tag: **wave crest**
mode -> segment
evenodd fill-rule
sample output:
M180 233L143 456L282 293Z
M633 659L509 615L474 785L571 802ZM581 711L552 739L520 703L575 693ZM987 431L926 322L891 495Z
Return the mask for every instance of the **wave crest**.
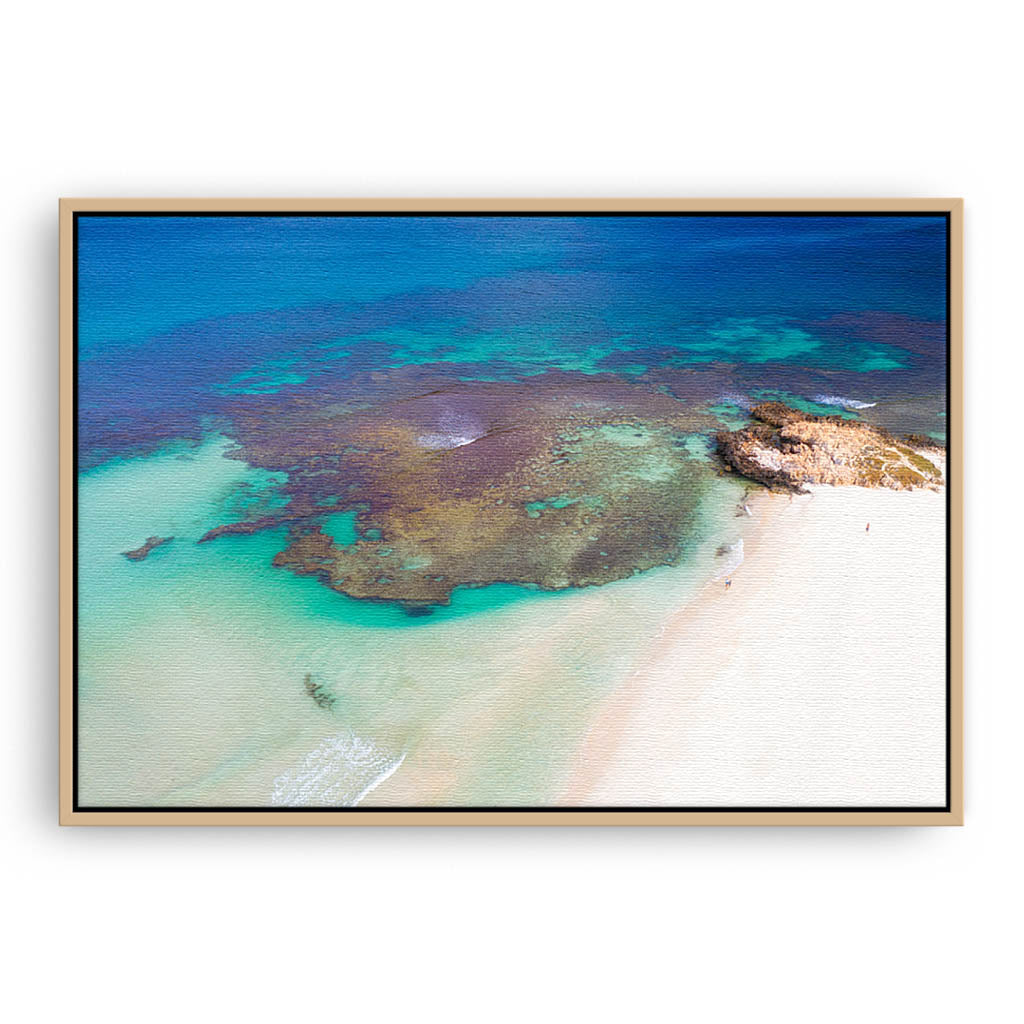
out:
M381 750L372 743L350 733L343 733L325 739L296 766L275 779L270 799L271 805L292 807L311 806L353 807L357 805L364 797L398 770L405 758L405 752L396 757Z
M828 395L822 394L814 396L812 400L818 404L839 407L854 410L868 409L877 406L876 402L867 403L837 395Z

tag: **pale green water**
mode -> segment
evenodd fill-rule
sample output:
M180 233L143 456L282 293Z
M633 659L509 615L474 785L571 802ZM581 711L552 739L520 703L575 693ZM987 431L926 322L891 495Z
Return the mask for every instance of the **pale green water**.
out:
M723 401L708 407L708 412L717 417L724 424L727 429L734 430L746 426L749 421L749 414L737 404Z
M240 500L272 503L279 478L226 457L230 442L213 437L196 449L179 448L146 458L107 463L80 477L80 797L83 804L181 804L267 805L276 791L307 802L349 802L370 783L395 772L367 801L399 799L469 804L545 803L556 796L570 758L597 704L622 678L665 616L680 605L714 569L714 548L738 535L733 509L740 490L733 481L711 479L701 538L693 543L689 564L658 569L609 586L551 593L503 584L457 590L451 606L419 619L389 605L356 601L271 565L284 531L195 543L211 526L235 518ZM138 563L121 556L154 535L176 538ZM329 711L317 705L303 687L307 675L333 699ZM328 517L331 528L352 539L354 512Z
M534 518L538 518L541 512L548 509L560 509L568 507L577 503L584 499L577 497L558 496L526 503L525 508L529 517Z

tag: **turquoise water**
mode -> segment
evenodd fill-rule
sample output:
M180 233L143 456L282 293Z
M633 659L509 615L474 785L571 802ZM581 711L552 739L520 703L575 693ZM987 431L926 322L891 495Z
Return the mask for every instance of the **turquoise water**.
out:
M708 407L708 411L719 419L726 428L732 430L739 429L747 425L750 421L748 410L733 402L722 401Z
M554 370L591 374L606 373L613 366L615 373L636 377L658 367L687 366L733 361L753 365L788 361L804 366L863 372L907 368L910 358L896 348L850 341L839 349L807 330L783 326L770 316L739 321L725 320L679 328L657 329L662 346L639 345L632 336L609 336L595 343L564 344L566 324L510 326L498 331L480 331L468 336L444 326L425 325L412 329L389 329L359 336L342 352L332 352L331 359L351 359L362 346L381 346L389 353L380 365L390 368L421 365L462 363L487 364L501 368L499 372L476 374L464 379L497 381L531 376ZM278 387L299 375L269 374L260 387Z
M456 588L451 606L438 606L429 617L411 616L398 605L357 600L327 589L314 580L274 568L270 562L286 541L285 527L250 535L228 535L203 544L196 543L210 528L235 518L239 492L261 494L272 503L283 474L271 474L226 456L233 446L229 440L215 435L196 448L175 448L146 458L116 460L80 475L79 568L82 638L121 633L130 624L127 615L149 615L148 605L207 595L215 579L218 599L234 614L252 615L254 592L268 605L300 621L362 628L413 629L524 600L556 601L560 594L509 584ZM326 516L324 528L341 545L358 540L356 525L357 510ZM140 563L122 556L153 536L174 536L174 542L157 548ZM146 501L153 493L169 496L157 504Z
M846 419L859 419L856 411L839 406L816 402L791 392L774 389L759 389L752 392L752 396L759 401L778 401L804 412L820 416L836 416Z
M325 520L322 528L323 532L331 536L337 546L346 546L354 543L360 538L356 526L356 520L359 513L357 509L329 515Z
M482 729L479 745L451 788L449 799L461 803L537 801L556 784L589 713L642 644L636 618L665 613L694 588L710 566L717 542L736 533L731 510L741 491L732 481L715 481L698 529L688 542L689 563L586 591L547 592L503 584L455 590L451 605L419 618L390 605L358 601L270 565L284 539L282 530L196 543L206 530L232 513L237 490L273 494L281 479L228 457L230 441L214 435L195 448L176 446L150 457L113 461L80 476L80 605L81 795L85 804L266 803L273 792L291 792L305 758L325 744L310 792L319 793L331 779L353 794L369 777L358 765L372 764L381 776L402 757L402 773L429 762L444 745L443 724L486 696L486 728L470 713L469 732ZM175 537L138 563L122 555L153 535ZM328 713L308 699L302 686L309 675L334 701ZM601 636L587 640L565 625L584 616ZM543 671L524 674L524 652L541 648ZM351 540L355 513L342 513L328 522ZM529 764L511 781L500 757L525 757ZM524 685L533 692L529 715L510 698Z

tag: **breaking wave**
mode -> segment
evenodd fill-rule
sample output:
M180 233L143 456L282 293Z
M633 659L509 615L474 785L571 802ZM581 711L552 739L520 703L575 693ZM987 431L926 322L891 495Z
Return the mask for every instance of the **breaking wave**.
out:
M843 396L821 394L813 397L813 401L818 404L838 407L855 410L872 408L876 406L876 402L867 403L843 397Z
M753 407L753 402L747 395L736 392L728 392L721 394L718 398L718 402L734 405L744 411L750 412Z
M417 438L417 442L421 447L440 450L448 450L470 444L479 439L486 432L484 427L474 416L445 411L441 416L436 430L422 434Z
M353 807L398 770L405 758L405 752L396 757L381 750L373 744L350 733L343 733L325 739L296 766L275 779L270 801L273 806L318 806Z

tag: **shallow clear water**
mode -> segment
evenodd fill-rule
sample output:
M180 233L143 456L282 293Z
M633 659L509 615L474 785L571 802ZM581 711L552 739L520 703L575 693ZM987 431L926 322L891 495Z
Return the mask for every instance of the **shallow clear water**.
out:
M606 695L663 617L695 590L714 570L716 546L739 535L734 510L743 488L732 480L714 480L685 562L602 587L552 593L504 584L456 590L452 604L420 619L387 604L357 601L269 564L283 537L277 532L196 542L231 507L235 490L274 488L271 477L227 456L231 443L214 435L197 448L111 462L82 474L80 482L80 602L81 794L84 804L267 803L273 795L303 792L310 799L363 789L369 781L344 760L353 757L384 773L402 759L401 772L416 772L444 754L459 763L442 792L457 803L527 803L551 798L594 704ZM175 537L139 563L122 556L153 534ZM307 675L332 696L332 708L320 708L303 689ZM309 757L321 748L322 793L310 779Z

